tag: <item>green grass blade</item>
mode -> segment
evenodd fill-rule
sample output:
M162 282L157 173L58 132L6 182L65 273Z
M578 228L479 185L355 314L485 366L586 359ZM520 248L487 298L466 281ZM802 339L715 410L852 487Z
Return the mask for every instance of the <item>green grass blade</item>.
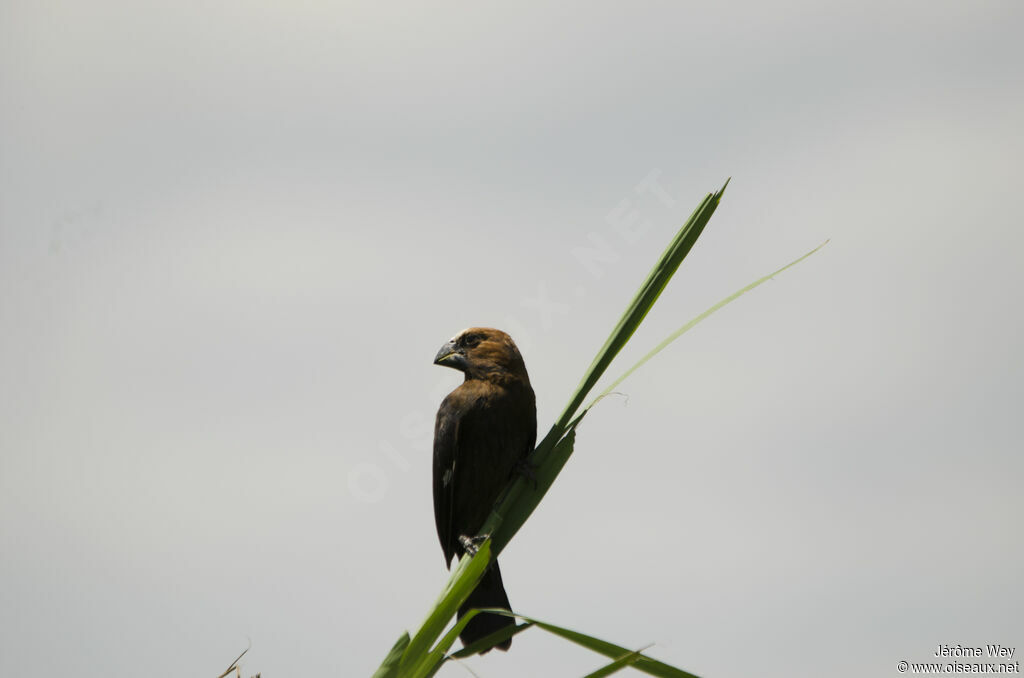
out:
M624 668L630 666L643 656L641 650L636 650L606 665L591 673L587 674L584 678L604 678L618 672Z
M822 244L795 260L748 285L718 302L685 324L666 338L611 384L596 398L588 404L578 418L579 420L598 401L610 393L627 378L643 365L682 335L723 307L786 270L798 264L823 248L830 240L826 240Z
M532 626L532 623L525 623L510 627L506 627L483 638L456 652L449 655L449 658L459 659L471 656L496 645L514 636Z
M373 675L373 678L395 678L398 676L399 666L402 656L410 641L409 633L405 632L395 643L382 664Z
M533 481L527 480L518 501L500 504L495 510L499 518L491 537L498 552L503 549L515 535L536 508L573 451L576 431L570 431L554 447L549 454L543 455L534 471L536 482L536 490L533 489Z
M536 626L612 659L616 659L632 652L628 649L581 633L546 623L537 622ZM693 674L650 658L645 655L641 655L630 665L635 669L648 674L662 678L698 678Z
M653 268L591 364L552 431L556 438L560 438L573 415L614 358L635 332L701 234L717 207L729 182L728 179L720 190L706 196L677 233Z
M573 441L566 436L582 417L572 418L586 397L622 348L633 335L697 240L716 209L728 184L728 179L720 190L705 197L676 234L651 271L591 364L563 412L534 452L530 460L538 466L535 472L536 491L532 489L533 482L520 479L512 485L505 498L499 503L479 533L493 536L495 557L500 553L537 506L572 453Z
M485 540L473 557L463 557L450 577L447 585L431 612L411 640L403 654L399 669L399 676L422 675L423 665L430 649L463 603L475 587L491 560L491 540Z
M637 652L609 642L566 628L544 622L533 618L499 609L486 608L481 611L490 612L521 619L553 634L568 640L616 661ZM638 657L630 663L632 667L645 673L662 678L699 678L693 674L663 663L639 653Z
M431 649L419 663L415 670L409 674L409 678L428 678L436 673L447 659L446 654L448 650L454 643L458 636L468 624L480 611L474 608L466 613L444 636L435 647Z

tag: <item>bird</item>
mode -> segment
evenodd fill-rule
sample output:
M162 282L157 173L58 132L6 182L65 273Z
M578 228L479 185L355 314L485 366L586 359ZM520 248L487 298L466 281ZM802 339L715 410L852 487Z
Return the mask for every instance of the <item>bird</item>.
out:
M496 501L517 472L528 467L527 459L536 442L536 400L520 351L508 333L493 328L471 327L459 333L440 348L433 363L464 372L464 381L444 398L436 415L433 450L433 498L436 527L446 564L450 569L452 558L464 554L491 512ZM458 612L459 620L472 608L511 609L496 558ZM464 646L515 623L514 618L490 613L478 613L459 635ZM512 643L510 638L494 646L506 652Z

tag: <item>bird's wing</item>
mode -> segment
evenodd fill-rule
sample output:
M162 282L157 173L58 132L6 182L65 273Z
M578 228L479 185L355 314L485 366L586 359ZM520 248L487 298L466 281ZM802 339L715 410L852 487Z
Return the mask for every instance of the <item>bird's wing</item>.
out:
M434 455L434 495L435 517L439 537L447 562L462 551L459 535L473 536L483 524L512 475L516 464L526 457L533 448L536 430L532 393L513 394L480 382L466 382L447 397L440 407L435 428Z
M453 525L453 516L456 463L458 456L459 424L462 413L460 399L452 398L455 392L443 401L438 411L435 426L433 458L433 493L436 528L445 558L445 562L448 566L456 550L457 535Z

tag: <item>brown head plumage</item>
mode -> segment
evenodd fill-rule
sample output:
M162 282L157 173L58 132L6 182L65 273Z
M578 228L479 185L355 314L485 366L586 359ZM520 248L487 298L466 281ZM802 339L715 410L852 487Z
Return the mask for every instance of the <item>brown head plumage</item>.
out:
M493 381L503 381L511 378L529 385L529 380L523 359L516 345L508 334L495 328L471 327L462 331L445 344L436 355L434 363L454 368L464 372L467 380L474 379Z

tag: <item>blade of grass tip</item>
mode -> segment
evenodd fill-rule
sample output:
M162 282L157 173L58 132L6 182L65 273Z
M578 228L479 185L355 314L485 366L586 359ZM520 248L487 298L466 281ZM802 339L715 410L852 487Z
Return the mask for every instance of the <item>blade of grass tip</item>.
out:
M563 413L549 434L560 438L566 425L610 363L639 326L697 240L716 209L731 178L717 192L708 194L679 230L640 288L595 358Z
M248 646L231 664L218 678L224 678L233 671L236 670L238 663L245 654L251 649L251 639Z
M373 675L373 678L396 678L398 675L399 665L404 652L410 641L410 636L406 631L395 643L382 664Z
M631 665L642 656L642 652L653 646L653 644L632 652L606 665L591 673L587 674L584 678L604 678L617 672Z
M572 452L572 443L562 446L572 417L614 358L631 337L689 252L713 214L731 178L717 192L707 194L674 237L622 316L588 369L565 409L535 450L531 459L537 466L537 491L524 495L525 482L522 478L513 483L506 496L494 510L481 530L481 534L502 535L495 539L494 554L498 555L539 503ZM567 454L563 456L552 454L556 447ZM509 521L507 517L515 514L515 518ZM512 524L502 530L507 521ZM579 416L573 424L578 424Z
M826 241L797 259L748 285L718 302L685 324L670 335L644 356L598 395L594 400L589 403L571 425L576 426L586 413L592 407L601 399L610 393L627 378L656 355L682 335L723 307L786 270L798 264L823 248L830 240Z
M471 557L464 556L458 563L438 601L427 618L412 638L402 656L399 673L404 676L413 667L418 666L459 608L475 587L491 560L491 542L488 538L480 546L476 554Z

